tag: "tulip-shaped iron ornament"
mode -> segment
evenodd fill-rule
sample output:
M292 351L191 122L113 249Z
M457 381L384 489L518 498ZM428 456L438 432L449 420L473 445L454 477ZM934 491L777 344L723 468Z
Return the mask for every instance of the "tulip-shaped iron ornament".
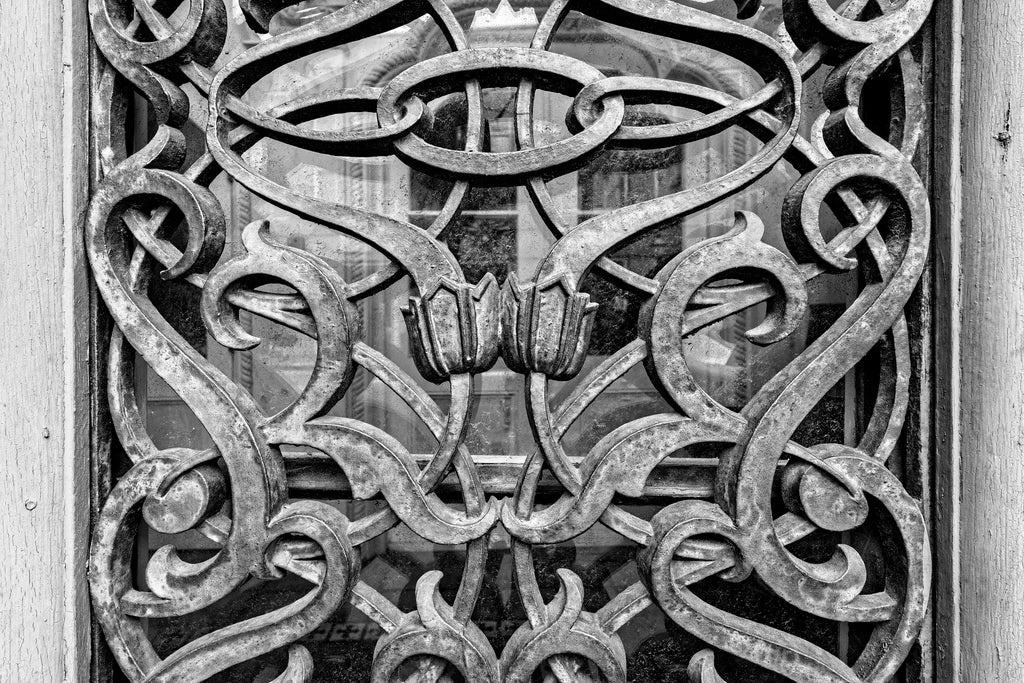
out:
M589 294L581 293L569 278L563 275L538 283L521 284L514 274L510 274L502 293L502 342L505 361L510 368L519 372L537 372L556 380L570 379L579 372L585 360L598 304L591 302Z
M499 353L498 328L499 289L493 274L487 273L476 286L442 277L428 292L419 297L411 297L409 306L402 308L409 334L413 358L423 377L432 382L439 383L446 381L452 374L477 373L490 369Z

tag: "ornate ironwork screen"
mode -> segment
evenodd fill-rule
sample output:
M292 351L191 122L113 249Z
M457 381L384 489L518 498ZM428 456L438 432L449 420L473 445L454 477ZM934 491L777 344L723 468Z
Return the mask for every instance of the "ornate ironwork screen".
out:
M92 29L100 53L94 125L101 171L87 219L87 248L95 283L115 324L109 347L108 402L125 464L101 507L92 540L90 579L96 615L120 669L133 681L204 680L280 652L276 681L338 680L627 681L653 656L656 667L693 680L884 681L896 675L919 635L929 600L929 543L921 507L886 463L899 448L912 372L904 309L922 273L929 246L929 196L912 163L923 129L922 70L914 44L932 0L734 0L556 0L514 9L506 3L435 0L300 2L289 0L88 0ZM415 569L415 588L396 598L385 589L378 541L399 531L432 547L436 564ZM316 635L346 634L346 623L376 635L372 656L339 670L319 661ZM618 539L598 581L560 550L598 531ZM667 655L643 649L636 634L653 621L690 640ZM254 600L240 617L226 606L238 594L286 581L298 587L287 600ZM281 170L271 159L283 149L310 162ZM753 589L765 597L760 612L729 596ZM501 624L480 615L485 598L505 605ZM159 399L185 418L152 420ZM253 377L272 371L283 381L275 394ZM213 613L205 625L189 627L188 615ZM400 306L405 328L390 324Z

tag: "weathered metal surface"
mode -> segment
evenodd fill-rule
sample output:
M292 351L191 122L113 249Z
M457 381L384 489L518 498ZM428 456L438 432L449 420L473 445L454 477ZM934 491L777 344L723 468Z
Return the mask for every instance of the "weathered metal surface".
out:
M737 21L668 0L553 0L528 47L473 47L443 0L359 0L254 45L212 71L224 47L226 8L221 0L193 0L169 22L176 3L89 0L95 42L105 58L95 122L104 173L90 204L86 242L95 282L117 326L110 348L110 404L119 440L133 463L105 501L93 538L90 576L96 614L117 661L131 680L202 680L235 664L297 641L349 600L384 629L369 679L389 682L412 659L420 681L446 678L451 667L469 681L527 681L542 664L565 682L596 668L608 683L626 680L628 663L617 632L651 604L710 646L797 681L882 681L894 676L920 631L929 599L929 543L921 510L885 464L900 434L910 371L904 309L923 269L930 241L928 196L912 165L922 122L908 45L927 17L932 0L853 0L837 10L824 0L787 0L777 38L739 22L759 9L757 0L737 2ZM744 164L701 184L572 224L555 207L544 180L581 168L600 149L652 149L703 139L731 125L746 130L763 144ZM768 317L747 337L764 346L786 339L807 315L807 282L823 274L860 268L864 285L841 317L735 412L714 400L694 378L682 352L686 337L739 310L767 301ZM444 208L429 229L287 189L251 166L242 153L263 138L339 156L394 155L419 170L455 181ZM148 282L157 268L202 290L201 315L212 338L231 350L260 343L236 319L242 308L317 339L316 363L307 386L288 408L271 415L175 331L148 297ZM652 78L606 77L592 65L546 50L570 9L619 26L715 49L752 66L765 85L741 97L698 85ZM261 110L243 97L260 77L309 53L406 24L427 14L441 27L452 52L414 65L380 88L356 87ZM470 185L524 185L556 239L530 280L468 282L443 237ZM609 251L665 222L702 211L755 183L784 159L803 175L784 200L782 227L790 256L764 242L762 220L753 212L737 212L734 231L687 247L652 279L607 260ZM320 255L275 242L263 221L246 227L238 256L224 260L225 213L208 185L223 174L276 206L369 243L394 263L360 281L346 282ZM426 573L416 586L416 610L405 613L359 579L359 547L401 522L432 543L467 546L466 571L451 605L438 592L440 573ZM533 546L571 540L599 522L636 544L641 580L593 613L583 610L583 583L569 568L557 571L562 588L551 601L543 599L534 569ZM526 401L538 450L519 467L478 464L464 443L474 391L472 375L487 370L499 356L526 379ZM736 582L751 575L806 614L874 627L862 653L851 663L795 636L709 605L689 588L708 576ZM273 579L287 570L313 584L301 601L203 636L165 657L154 652L142 620L193 613L229 595L250 577ZM581 373L597 306L579 287L596 267L647 297L637 338L590 373L565 402L552 406L551 383ZM800 446L791 436L824 394L876 348L882 348L879 392L859 443ZM613 381L641 363L674 410L632 421L604 436L580 462L569 458L561 441L568 428ZM443 413L415 380L362 339L358 302L397 277L408 277L414 293L404 311L416 365L425 380L450 386L450 407ZM392 435L364 421L327 415L346 392L358 365L404 397L439 443L434 453L414 456ZM511 534L517 585L527 618L499 654L471 620L482 585L489 533L499 523ZM213 450L157 449L147 435L132 378L135 355L178 393L212 436ZM383 498L384 510L350 521L328 503L289 496L282 445L311 447L337 462L353 499ZM886 548L885 578L868 589L864 558L846 544L820 565L800 559L786 547L819 529L845 532L874 527ZM168 534L198 529L221 549L201 565L186 562L168 545L147 560L145 591L132 583L132 548L141 523ZM483 89L517 86L517 150L484 152ZM711 478L687 486L656 485L663 461L686 445L728 444ZM428 142L433 99L464 92L468 111L464 150L443 149ZM537 87L576 97L567 115L571 136L545 146L534 143L533 95ZM892 130L878 132L861 121L867 83L885 68L892 74ZM186 81L209 103L205 153L185 168ZM132 88L147 100L157 125L144 147L129 154L122 134ZM801 137L803 81L827 64L823 115L811 140ZM628 104L682 105L701 114L684 122L646 126L624 124ZM379 128L349 132L309 130L301 122L350 110L376 112ZM646 521L615 503L651 493L682 498ZM240 0L241 10L259 32L289 0ZM305 648L292 644L282 681L308 681L316 665ZM721 681L710 649L690 660L691 681ZM846 228L826 239L818 217L827 204ZM169 224L182 218L189 234L181 250L168 240ZM542 509L534 503L540 487L561 496ZM293 294L269 294L258 287L285 282Z

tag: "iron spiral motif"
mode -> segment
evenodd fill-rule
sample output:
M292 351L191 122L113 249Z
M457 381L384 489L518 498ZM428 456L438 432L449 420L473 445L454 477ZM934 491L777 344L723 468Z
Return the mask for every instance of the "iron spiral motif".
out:
M309 681L317 665L299 641L349 600L383 629L368 679L389 682L413 659L421 680L447 679L453 668L468 681L528 681L543 664L561 681L575 680L584 659L609 683L627 680L627 659L619 631L650 605L713 648L797 681L885 681L895 675L921 631L929 596L929 542L921 508L886 465L902 431L911 375L905 307L923 271L929 246L929 196L912 164L924 122L912 78L895 79L893 128L883 135L862 120L869 88L884 69L905 75L913 61L910 44L926 20L932 0L850 0L837 9L825 0L784 0L782 24L775 38L742 22L758 10L760 0L737 0L734 20L673 0L558 0L548 3L529 47L473 47L445 0L357 0L249 47L215 69L225 46L229 7L221 0L88 0L93 36L102 55L94 123L102 172L88 209L86 242L95 284L116 324L109 347L108 397L118 440L132 462L103 503L92 539L90 579L96 616L120 667L132 681L200 681L258 654L289 646L288 666L276 681ZM705 138L729 127L742 128L762 144L742 165L706 182L571 224L552 201L547 180L577 170L604 149L660 149ZM762 346L786 339L808 314L807 283L820 275L860 269L863 285L841 317L735 411L701 389L683 355L685 338L737 311L767 301L768 317L746 336ZM264 139L336 156L396 156L409 166L452 181L452 189L432 225L423 227L286 188L252 166L243 153ZM246 350L260 343L238 320L242 309L316 339L317 355L308 385L288 407L271 415L175 330L147 293L155 272L201 290L200 315L210 335L227 349ZM754 68L764 85L743 96L673 80L605 75L592 65L547 49L570 10L622 27L717 50ZM313 52L389 31L427 15L440 27L451 51L407 68L382 86L343 88L262 110L244 97L258 79ZM468 281L444 238L471 186L524 186L555 240L530 279ZM687 247L651 278L606 258L614 249L666 222L703 211L751 186L784 161L802 175L784 199L781 222L789 255L763 241L762 216L739 211L731 232ZM524 379L536 451L524 461L513 497L488 497L466 440L474 381L500 358ZM321 255L275 241L265 220L245 227L241 248L225 256L225 211L208 186L221 175L291 213L356 238L388 257L389 266L348 283ZM404 612L360 578L360 547L400 523L431 543L466 546L465 572L451 604L439 592L440 572L427 572L416 585L416 610ZM870 627L870 638L852 665L800 637L711 606L690 588L710 576L734 582L754 575L772 592L806 614ZM534 546L572 540L600 522L635 545L640 580L592 612L579 575L559 568L557 594L546 600L534 572ZM186 615L215 604L253 577L275 579L289 571L312 586L299 601L201 636L168 655L156 653L143 620ZM792 434L828 390L879 348L883 377L859 443L801 446ZM645 297L637 338L583 377L569 399L553 406L551 383L580 376L598 306L580 286L598 268ZM561 439L584 410L620 376L641 365L674 410L631 421L603 436L581 460L568 457ZM348 390L358 367L400 392L438 443L422 465L396 437L365 421L328 414ZM398 278L408 278L413 293L403 311L416 366L425 381L449 386L448 410L442 410L415 379L363 339L359 303ZM618 503L641 496L651 472L684 446L726 444L717 463L714 500L679 499L645 520ZM527 618L498 653L472 619L484 580L489 535L499 525L510 534L516 584ZM147 433L133 372L136 356L179 395L213 438L212 449L157 448ZM326 502L289 496L283 446L314 448L336 460L357 499L383 499L381 510L351 521ZM876 525L889 557L883 582L869 586L862 554L842 543L824 563L806 562L787 547L818 530L846 532ZM147 560L144 591L133 580L132 547L142 524L167 535L197 529L220 549L201 564L184 560L170 544ZM514 151L484 152L483 91L517 87ZM429 142L434 99L463 92L468 111L464 148L447 150ZM540 88L572 97L567 136L550 144L535 140L534 93ZM824 114L811 141L799 135L803 85L824 66ZM123 138L132 93L143 96L157 125L141 149L129 153ZM634 125L626 114L637 103L680 106L700 114L682 122ZM375 112L377 128L348 131L313 130L303 123L344 112ZM238 0L246 20L260 34L292 0ZM185 124L201 99L207 103L204 150L187 156ZM690 681L721 681L710 649L690 661ZM547 471L564 492L547 506L536 505L538 482ZM825 237L818 218L825 205L844 223L839 234ZM435 490L454 471L462 502L448 503ZM176 221L187 225L187 241L174 243L167 234ZM286 283L291 293L267 293L266 283Z

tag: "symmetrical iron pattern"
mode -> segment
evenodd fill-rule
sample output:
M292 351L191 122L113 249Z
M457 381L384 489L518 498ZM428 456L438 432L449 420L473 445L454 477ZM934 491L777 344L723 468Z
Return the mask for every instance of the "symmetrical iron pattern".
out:
M416 680L528 681L542 665L566 682L596 668L609 683L627 680L627 662L619 631L650 605L710 646L689 662L691 681L720 681L712 652L720 650L797 681L885 681L896 673L919 635L929 600L929 544L921 508L885 464L900 438L911 372L904 308L924 268L929 242L929 195L911 164L924 123L910 42L925 22L932 0L849 0L836 9L827 0L785 0L784 21L774 38L742 22L759 9L759 0L737 0L737 20L701 11L700 3L669 0L554 0L542 16L530 47L472 47L445 0L356 0L303 25L265 39L213 70L224 48L228 11L223 0L89 0L92 30L105 63L99 71L95 127L102 173L87 215L87 249L97 287L116 325L109 351L109 402L118 439L132 462L103 504L92 540L90 578L96 615L119 665L132 681L199 681L249 658L292 644L282 681L309 681L316 663L298 641L349 600L383 628L369 679L388 682L413 660ZM698 140L737 126L763 143L745 163L710 181L572 224L551 199L546 180L576 170L603 149L657 149ZM713 400L695 380L682 351L688 335L764 301L769 315L747 337L765 346L786 338L808 314L807 283L822 274L858 270L863 285L844 313L737 412ZM344 157L394 155L415 169L455 181L442 211L427 228L286 189L251 165L242 154L263 138ZM309 384L289 407L272 415L176 332L147 295L156 270L201 289L201 316L210 335L227 349L246 350L260 343L238 321L240 309L316 338L317 356ZM654 78L606 76L592 66L546 48L571 9L608 23L711 48L752 66L764 83L741 98L703 86ZM451 52L413 65L381 86L334 90L265 110L244 98L254 83L279 67L323 49L387 31L426 15L441 27ZM471 186L523 185L556 240L529 280L468 282L443 237ZM783 160L802 174L785 199L781 222L789 255L762 241L762 218L740 211L732 232L685 248L651 279L607 258L616 247L670 220L702 211L752 185ZM525 459L513 497L488 498L465 440L476 375L500 358L524 378L536 453ZM390 266L348 283L320 255L276 242L265 220L246 226L236 257L225 257L226 214L208 185L223 174L269 203L363 241L387 257ZM441 572L423 574L408 614L360 579L360 546L400 523L431 543L466 546L466 568L452 605L438 591ZM545 602L534 571L534 547L575 538L599 523L634 543L641 580L592 613L584 609L583 582L568 568L558 570L562 590ZM711 606L690 588L710 576L737 582L751 576L803 613L872 628L865 649L850 663L801 638ZM143 620L187 615L223 599L251 577L274 579L286 571L302 576L313 588L295 603L206 634L165 657L155 653ZM638 336L582 379L569 399L553 406L550 383L580 374L597 307L579 285L595 267L646 297ZM561 438L589 404L626 371L641 364L675 410L637 419L608 433L580 460L567 456ZM824 394L873 352L881 363L877 393L857 444L798 445L791 436ZM364 421L327 414L346 392L358 365L401 395L437 439L437 450L422 464L395 437ZM404 277L414 292L403 312L421 378L451 388L445 412L409 374L361 339L359 301ZM728 444L718 461L714 500L680 499L644 520L619 504L638 495L661 462L688 445ZM528 618L497 653L471 618L482 586L489 535L499 525L511 535L517 588ZM135 354L179 395L213 438L210 450L158 449L147 435L134 379ZM381 510L351 521L327 502L289 497L281 446L311 447L335 459L356 498L385 500ZM787 547L818 529L848 533L863 527L878 533L885 551L884 580L870 582L863 556L842 542L826 563L805 562ZM206 562L188 563L169 544L147 559L144 590L134 582L133 549L141 525L169 535L197 529L220 548ZM483 89L517 87L515 151L484 152ZM460 91L468 104L464 150L441 149L427 141L434 99ZM540 88L572 96L568 137L551 144L534 144L534 94ZM799 135L803 83L820 67L827 67L821 116L810 139ZM124 121L134 92L143 96L157 125L141 149L128 153ZM630 105L676 105L701 113L690 120L646 126L624 123ZM186 166L185 125L198 94L208 102L204 152ZM374 112L379 126L366 130L313 130L303 123L343 112ZM238 0L245 17L259 33L293 0ZM543 472L553 475L564 493L545 508L534 503ZM442 501L435 488L453 470L461 487L461 504ZM880 131L860 117L874 105L888 109L890 130ZM826 204L846 227L826 238L818 219ZM187 225L187 241L171 241L170 227ZM292 293L267 293L269 283L286 284ZM866 102L867 87L890 99Z

